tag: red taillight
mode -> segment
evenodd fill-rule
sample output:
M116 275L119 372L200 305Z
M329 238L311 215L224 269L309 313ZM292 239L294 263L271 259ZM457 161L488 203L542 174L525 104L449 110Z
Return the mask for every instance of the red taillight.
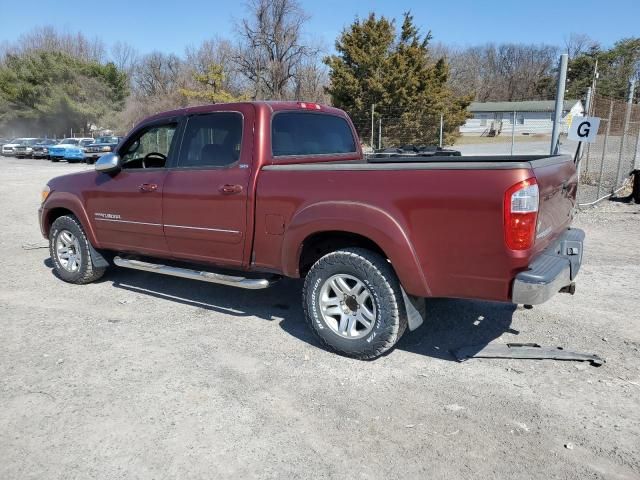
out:
M534 244L539 204L539 192L537 183L535 178L530 178L512 186L506 191L504 199L504 219L505 239L507 247L513 250L524 250L529 248Z
M298 102L299 107L304 109L317 110L321 110L321 106L319 104L306 102Z

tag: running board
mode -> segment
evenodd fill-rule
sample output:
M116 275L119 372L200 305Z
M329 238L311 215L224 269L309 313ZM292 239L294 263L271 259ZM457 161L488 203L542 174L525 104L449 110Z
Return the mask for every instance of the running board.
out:
M113 260L117 266L178 277L231 286L247 289L263 289L269 287L271 283L268 279L252 279L243 277L226 275L209 272L183 268L174 267L131 259L126 259L116 256Z

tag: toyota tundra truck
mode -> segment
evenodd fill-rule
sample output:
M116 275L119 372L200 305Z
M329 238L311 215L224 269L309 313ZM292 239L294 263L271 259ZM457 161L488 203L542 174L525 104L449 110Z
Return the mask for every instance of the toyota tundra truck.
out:
M248 289L265 289L282 277L305 279L302 300L308 325L326 347L353 358L372 359L391 349L406 330L416 329L427 315L425 297L456 297L531 305L543 303L559 292L573 293L582 258L584 232L570 227L575 205L577 183L576 166L571 156L420 156L364 158L355 128L345 111L307 102L251 102L193 107L157 114L139 123L113 151L99 158L93 170L53 178L43 191L39 217L42 234L48 239L55 272L64 281L82 285L99 279L111 265Z

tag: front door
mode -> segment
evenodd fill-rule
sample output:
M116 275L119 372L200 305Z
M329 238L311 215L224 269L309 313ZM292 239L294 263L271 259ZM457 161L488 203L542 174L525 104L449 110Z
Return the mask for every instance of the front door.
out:
M242 108L242 111L225 111L189 116L186 123L177 164L168 173L164 184L163 203L163 213L165 237L173 256L183 259L206 261L221 265L242 266L246 234L248 188L251 172L252 131L243 132L243 125L253 125L253 109Z
M120 150L122 169L115 174L97 173L96 185L87 198L88 213L92 219L98 241L103 248L146 254L167 255L168 251L162 224L162 198L168 163L173 153L174 134L177 128L176 121L154 125L144 128L130 139Z

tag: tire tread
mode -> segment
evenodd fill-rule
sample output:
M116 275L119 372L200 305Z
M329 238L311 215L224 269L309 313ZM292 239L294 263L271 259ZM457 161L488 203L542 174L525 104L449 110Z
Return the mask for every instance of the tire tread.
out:
M390 350L402 336L407 328L407 316L404 308L399 281L394 271L387 261L378 254L367 249L359 247L351 247L332 252L324 256L313 265L307 274L307 279L313 277L319 269L326 268L326 266L340 266L346 263L355 268L366 268L372 270L377 281L381 279L386 283L393 296L394 300L390 306L392 316L399 320L391 335L385 336L378 335L372 340L370 349L357 353L344 351L332 345L319 334L308 311L306 317L314 335L325 348L347 356L363 360L375 359ZM303 292L303 298L306 311L311 293L311 282L305 281Z
M86 255L88 260L86 268L82 275L76 279L72 280L65 280L70 283L79 284L86 284L91 283L101 278L104 274L106 270L106 267L96 267L91 256L90 243L80 222L74 215L65 215L57 218L54 222L51 229L52 235L55 230L55 226L57 222L63 223L63 222L68 221L72 222L79 231L82 238L80 239L84 244L86 251ZM50 253L52 260L54 257L54 243L52 238L50 241Z

